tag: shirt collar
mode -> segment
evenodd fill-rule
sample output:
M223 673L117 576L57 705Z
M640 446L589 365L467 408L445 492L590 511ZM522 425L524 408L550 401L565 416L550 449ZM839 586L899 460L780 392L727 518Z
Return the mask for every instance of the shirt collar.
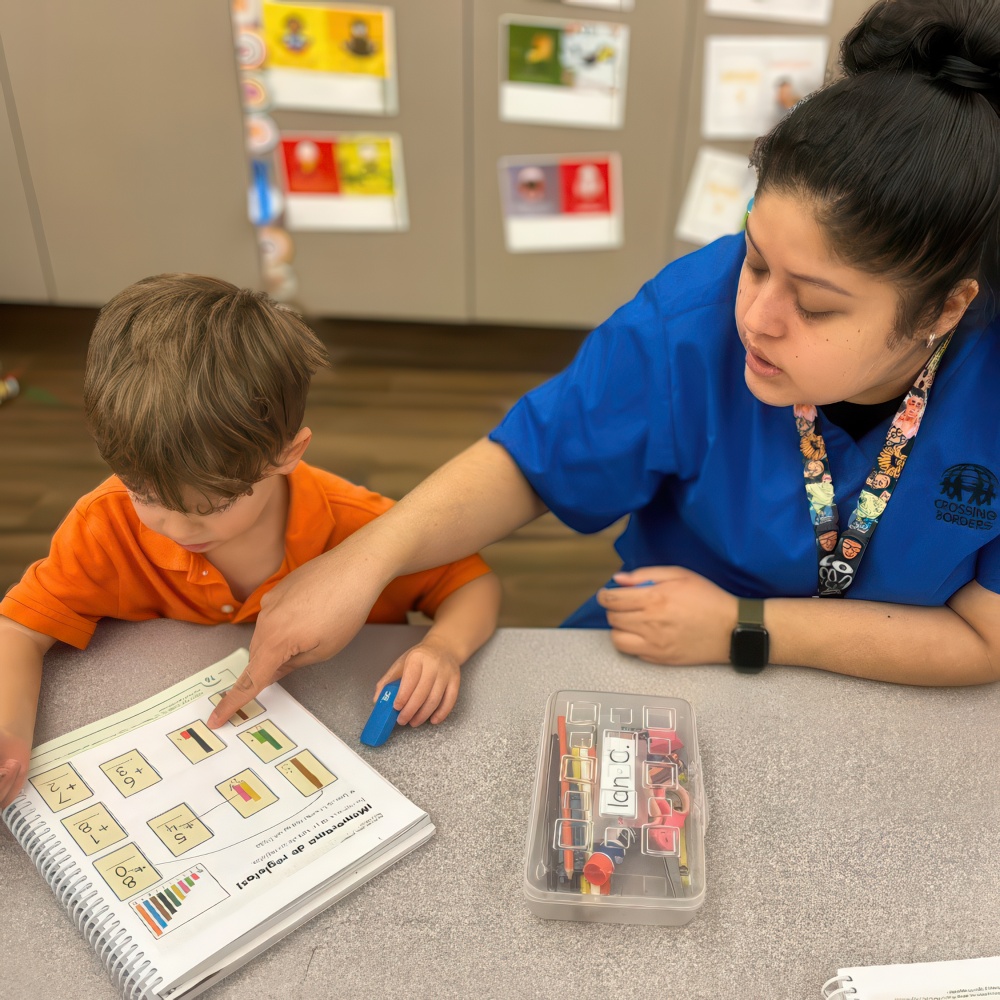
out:
M325 491L312 467L301 461L288 476L289 500L285 536L285 556L290 571L305 563L325 550L325 541L331 536L335 523L335 518Z

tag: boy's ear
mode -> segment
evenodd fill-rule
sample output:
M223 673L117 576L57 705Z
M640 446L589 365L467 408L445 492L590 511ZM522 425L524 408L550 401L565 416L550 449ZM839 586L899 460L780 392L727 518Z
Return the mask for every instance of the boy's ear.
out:
M312 434L311 429L303 426L288 445L283 449L279 465L273 469L274 474L290 474L302 458L307 447L311 440Z

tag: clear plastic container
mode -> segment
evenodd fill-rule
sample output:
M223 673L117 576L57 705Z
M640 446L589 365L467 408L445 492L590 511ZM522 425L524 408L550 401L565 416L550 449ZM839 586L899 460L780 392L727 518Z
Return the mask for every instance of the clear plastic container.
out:
M704 835L708 820L693 707L681 698L564 690L549 697L542 729L527 846L525 892L531 912L546 918L681 926L693 918L705 897Z

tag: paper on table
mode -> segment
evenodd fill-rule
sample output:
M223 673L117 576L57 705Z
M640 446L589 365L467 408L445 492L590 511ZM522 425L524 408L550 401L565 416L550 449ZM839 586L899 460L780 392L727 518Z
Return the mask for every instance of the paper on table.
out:
M228 969L396 859L434 832L425 813L404 797L278 685L271 686L217 732L203 724L216 700L237 679L249 656L242 650L135 707L41 746L33 753L27 788L4 815L28 824L60 847L59 864L78 872L84 907L112 915L120 932L139 945L162 980L161 993L172 995L185 980ZM181 882L174 908L157 915L146 903Z
M827 1000L833 1000L846 995L855 1000L960 1000L980 1000L984 998L1000 998L1000 957L983 958L951 961L849 968L840 970L839 975L823 987L822 996Z

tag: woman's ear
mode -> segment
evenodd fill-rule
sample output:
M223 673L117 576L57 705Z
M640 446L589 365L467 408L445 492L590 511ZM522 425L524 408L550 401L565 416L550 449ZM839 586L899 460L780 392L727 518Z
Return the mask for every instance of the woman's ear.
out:
M932 326L929 332L931 337L935 340L939 339L954 329L961 320L969 306L979 293L979 283L974 279L968 278L959 282L954 288L946 301L939 317Z
M273 469L273 474L290 474L304 455L312 436L311 428L303 427L282 451L279 465Z

